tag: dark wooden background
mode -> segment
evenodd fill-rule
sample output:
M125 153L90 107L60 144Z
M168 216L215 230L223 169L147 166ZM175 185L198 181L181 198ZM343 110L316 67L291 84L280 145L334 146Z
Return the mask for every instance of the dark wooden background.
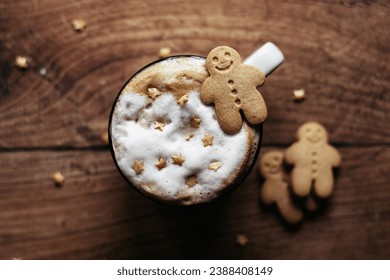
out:
M76 1L44 0L26 1L2 0L0 6L0 259L226 259L390 259L390 253L390 68L390 1L349 0L223 1L198 0L194 1L124 1L120 0ZM117 93L128 77L144 65L156 59L160 47L170 46L175 54L206 54L215 46L225 44L234 47L245 57L266 41L274 41L285 53L286 63L269 77L261 90L271 113L264 127L263 152L275 148L283 149L292 143L296 129L305 121L316 120L324 124L329 131L331 143L338 148L344 160L338 173L334 195L318 214L305 216L304 222L298 228L291 228L282 223L273 209L264 207L259 203L258 195L261 179L255 170L239 188L215 203L198 207L180 208L159 205L146 199L129 187L116 169L107 146L102 143L101 136L106 130L110 109ZM13 66L16 55L26 55L31 59L30 67L23 71ZM60 188L54 185L50 175L57 169L64 174L67 182ZM71 21L78 17L88 22L85 31L79 33L72 30ZM305 88L306 100L300 103L292 102L292 90ZM241 248L234 243L236 234L246 234L250 240L247 246ZM48 70L45 76L38 74L41 68Z

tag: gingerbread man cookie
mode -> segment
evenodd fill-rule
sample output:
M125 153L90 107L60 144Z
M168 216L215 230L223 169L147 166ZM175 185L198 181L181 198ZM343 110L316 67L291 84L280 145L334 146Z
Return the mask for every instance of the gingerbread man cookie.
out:
M217 118L222 129L229 134L234 134L240 131L243 122L240 111L242 111L246 119L250 124L257 125L265 121L267 114L267 109L262 96L256 88L263 84L265 80L264 74L256 67L242 64L242 60L239 54L232 48L225 46L221 46L213 49L206 58L206 66L207 70L210 75L205 81L201 89L201 101L207 105L214 104Z
M286 175L283 168L283 152L279 151L269 151L260 158L260 163L259 168L261 173L265 179L265 181L262 187L260 196L263 202L266 204L276 203L280 213L287 222L293 224L300 222L303 217L302 211L295 206L291 198L287 183L286 182Z
M327 132L323 126L316 122L308 122L299 127L297 135L298 141L288 148L285 153L285 159L288 164L294 165L291 175L292 184L292 188L295 194L299 196L305 196L309 195L312 185L317 196L321 198L325 198L330 196L333 190L333 185L334 181L332 172L332 168L339 166L341 158L337 150L327 143Z

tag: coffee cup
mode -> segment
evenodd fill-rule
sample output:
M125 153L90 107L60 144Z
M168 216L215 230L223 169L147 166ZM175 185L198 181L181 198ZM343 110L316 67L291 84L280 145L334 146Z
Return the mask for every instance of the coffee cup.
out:
M142 68L129 79L120 91L113 105L109 123L109 139L113 159L124 178L137 190L149 198L160 202L181 205L191 205L213 201L239 184L250 171L258 155L262 137L262 126L253 126L244 120L241 130L233 135L225 133L219 124L213 106L207 105L201 101L200 92L202 85L209 75L205 66L205 57L190 55L178 55L158 60ZM283 54L274 44L269 42L257 50L244 61L245 64L257 67L267 76L283 61Z

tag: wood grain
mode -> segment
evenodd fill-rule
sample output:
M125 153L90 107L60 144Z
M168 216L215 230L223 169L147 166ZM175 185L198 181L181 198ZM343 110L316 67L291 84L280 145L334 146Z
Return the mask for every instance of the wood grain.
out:
M144 65L156 59L159 48L163 46L171 46L175 54L188 53L206 55L208 51L217 45L227 44L237 49L245 57L263 43L269 40L278 44L285 54L286 60L282 67L271 75L262 90L270 112L265 128L264 144L290 144L296 128L303 122L312 119L322 122L331 131L333 143L366 145L364 144L390 143L389 124L390 99L388 94L390 87L390 75L388 59L390 40L390 5L388 1L188 1L82 1L17 1L5 0L0 6L0 147L4 149L23 147L88 147L101 145L100 134L106 130L108 117L115 96L128 77ZM27 55L31 60L31 67L25 71L20 71L13 66L15 55ZM307 100L299 105L293 102L291 96L292 90L303 87L307 93ZM85 32L77 33L71 27L71 19L82 18L88 23ZM48 71L45 76L38 75L42 67Z
M94 0L78 1L40 0L28 1L2 0L0 4L0 259L22 258L27 259L390 259L390 252L390 124L390 66L389 62L390 39L390 2L386 0L360 0L210 1L149 0L145 1ZM109 113L117 93L128 78L141 67L156 59L160 47L170 46L175 54L206 54L217 45L228 45L236 48L244 58L266 41L273 41L283 50L286 59L284 64L270 76L261 91L268 105L269 117L264 127L263 152L275 148L282 149L291 144L298 126L309 120L316 120L324 124L329 131L330 141L338 147L343 157L343 163L337 174L335 194L316 215L306 215L303 225L292 228L283 223L272 207L264 207L257 199L261 179L255 169L239 188L212 204L185 208L160 205L145 198L128 186L116 169L107 147L102 143L101 134L106 131ZM23 71L13 66L16 55L29 56L31 66ZM66 176L64 187L56 187L50 177L58 169ZM307 100L295 104L291 95L294 89L305 88ZM70 22L79 17L88 23L84 32L74 32ZM235 244L235 236L242 233L250 238L250 244L242 249ZM39 74L44 67L46 75Z
M215 203L196 207L176 207L161 205L146 199L128 186L116 170L108 151L61 151L13 152L1 153L0 186L0 259L18 258L29 259L187 259L381 259L390 259L390 211L389 172L390 148L340 148L343 162L338 174L334 195L317 215L306 216L303 224L296 229L285 226L272 209L259 205L258 194L261 180L255 169L241 186ZM60 170L65 176L65 184L59 188L54 185L50 177L55 170ZM250 238L250 245L240 249L235 243L235 235L245 233Z

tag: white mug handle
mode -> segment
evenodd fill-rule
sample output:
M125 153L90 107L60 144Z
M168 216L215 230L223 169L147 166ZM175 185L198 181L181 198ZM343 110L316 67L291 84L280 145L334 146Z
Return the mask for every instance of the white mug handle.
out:
M244 60L244 64L251 65L257 67L267 76L274 70L284 61L284 56L280 49L276 45L271 42L267 42L253 53L246 59Z

